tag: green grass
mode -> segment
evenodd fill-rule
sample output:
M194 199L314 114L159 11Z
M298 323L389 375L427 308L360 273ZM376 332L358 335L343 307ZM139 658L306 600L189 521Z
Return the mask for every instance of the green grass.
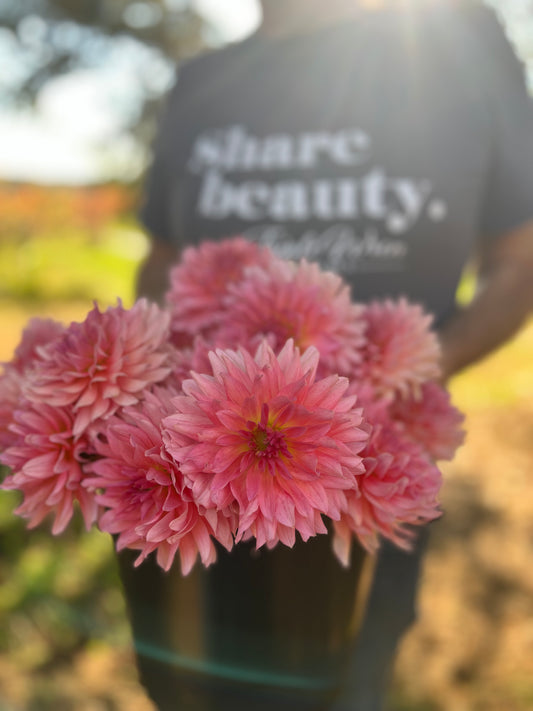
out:
M90 304L94 299L104 304L114 303L119 296L127 306L132 303L134 296L134 278L136 269L147 248L147 241L140 231L128 225L113 224L104 230L97 240L89 239L84 234L74 232L57 235L39 235L21 242L4 237L0 243L0 299L12 299L20 303L68 301L86 301Z

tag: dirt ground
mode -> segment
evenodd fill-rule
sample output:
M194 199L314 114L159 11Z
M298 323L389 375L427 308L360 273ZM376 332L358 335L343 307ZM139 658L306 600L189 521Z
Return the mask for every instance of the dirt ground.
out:
M468 417L468 440L453 464L446 468L446 480L442 497L445 516L435 525L420 597L420 619L404 641L396 668L396 693L404 702L399 709L436 709L444 711L525 711L533 708L533 569L531 562L533 551L533 399L511 406L502 406L470 413Z

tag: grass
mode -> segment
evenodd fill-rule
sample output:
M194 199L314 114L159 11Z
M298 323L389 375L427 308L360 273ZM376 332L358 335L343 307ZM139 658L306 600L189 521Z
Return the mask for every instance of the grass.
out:
M133 300L133 279L136 266L145 254L147 246L146 238L132 226L115 224L102 231L97 238L90 238L82 233L72 233L44 235L20 241L5 239L0 243L0 298L30 304L63 301L91 301L95 299L108 302L120 297L128 304Z
M2 338L0 342L0 361L9 359L20 337L21 331L28 319L34 316L53 318L67 323L83 318L96 300L102 308L115 303L120 297L126 307L133 303L136 270L147 249L147 238L130 224L112 224L101 233L97 240L81 233L39 235L21 242L5 238L0 241L0 319L2 326Z

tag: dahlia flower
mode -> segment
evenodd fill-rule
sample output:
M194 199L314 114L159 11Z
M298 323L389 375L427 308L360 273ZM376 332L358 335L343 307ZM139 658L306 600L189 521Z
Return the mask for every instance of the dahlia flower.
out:
M156 305L141 299L129 311L123 308L121 303L101 313L96 305L82 323L72 323L62 336L47 347L45 359L39 362L27 379L24 395L34 402L46 402L55 407L70 407L74 414L73 435L80 435L93 421L111 416L119 407L137 403L144 388L161 381L170 374L172 348L167 344L169 316Z
M91 465L92 476L86 479L85 486L98 491L94 499L107 510L100 516L99 527L110 534L118 534L117 549L129 548L141 551L135 565L140 564L151 552L156 551L157 563L167 571L179 550L182 571L185 576L194 564L198 554L206 567L216 559L216 553L211 536L215 537L229 549L232 545L230 518L213 509L207 510L194 502L177 465L163 449L160 425L163 415L173 411L170 402L173 390L155 387L153 392L148 392L142 402L122 410L120 416L116 415L103 422L102 434L96 445L100 458Z
M194 338L191 346L186 348L176 349L172 362L172 372L169 377L163 384L169 383L171 387L181 389L181 385L184 380L190 378L191 369L197 372L211 372L211 367L209 359L209 353L212 347L201 335Z
M13 358L8 365L14 368L21 373L25 371L34 364L35 361L39 360L43 357L42 348L55 340L65 332L65 326L61 323L54 320L35 317L31 319L23 330L21 340L15 350Z
M411 527L429 522L440 515L437 496L441 485L441 473L419 445L401 435L388 417L385 401L380 401L370 413L366 410L372 428L369 439L362 453L365 472L363 476L358 478L359 490L347 492L347 509L343 512L339 521L334 521L334 550L341 561L347 565L353 533L369 552L376 552L381 537L388 539L401 548L410 549L414 534Z
M6 368L0 377L0 452L13 443L16 437L9 427L13 422L14 413L20 398L22 386L22 375L14 368Z
M462 428L464 417L451 403L449 394L440 384L429 382L422 385L418 397L397 398L391 405L390 413L398 428L408 437L422 446L433 460L451 460L459 446L463 443L465 434Z
M229 285L241 279L246 268L251 265L268 266L273 254L267 249L240 237L236 237L219 242L205 242L198 246L185 249L180 263L171 269L170 276L170 288L165 296L172 315L171 327L174 334L187 334L191 336L208 331L219 322L221 315L225 313L225 299Z
M326 532L321 515L336 519L345 503L345 491L357 489L357 480L363 472L360 452L368 435L361 428L361 411L354 408L354 398L345 396L347 380L334 375L319 381L315 379L319 356L316 348L309 348L302 356L290 339L277 356L264 341L253 358L244 348L238 351L218 350L210 354L213 375L192 373L192 379L183 382L183 394L173 399L175 412L163 420L163 440L168 450L177 462L195 499L203 506L234 510L238 518L237 540L254 535L257 547L272 547L280 541L292 547L297 530L305 541L312 535Z
M438 378L440 371L439 367L440 349L436 335L430 329L433 317L425 313L420 306L409 303L402 297L399 301L386 300L373 302L364 307L363 318L366 324L366 344L363 350L363 362L354 374L358 381L371 383L379 393L407 395L413 391L418 392L421 384L429 380Z
M314 345L320 355L319 372L324 375L334 373L349 376L361 358L361 349L365 341L361 307L351 303L349 289L340 277L330 272L322 271L318 265L303 260L298 264L276 259L269 268L248 270L241 281L230 286L226 320L216 335L225 343L242 343L254 351L261 340L266 339L274 350L280 350L288 339L293 339L296 346L302 350Z
M98 508L93 496L83 486L84 470L95 451L86 437L75 437L73 429L73 418L69 409L55 406L42 402L38 403L24 402L15 413L11 430L15 436L14 440L0 456L0 461L13 471L3 482L2 488L22 491L24 502L15 510L16 514L28 519L30 528L36 527L49 513L55 517L51 533L56 534L63 532L73 514L75 500L79 503L87 529L96 520Z
M451 457L462 440L462 418L441 386L434 382L439 376L439 345L428 314L404 299L358 304L351 301L348 285L340 277L304 260L297 263L279 259L268 249L239 237L185 249L180 263L172 269L166 311L142 299L127 311L120 303L102 312L96 305L82 322L65 327L49 319L30 320L12 360L4 366L0 382L0 461L12 469L2 488L20 490L24 499L16 511L34 527L50 514L53 534L63 530L79 505L87 528L97 519L101 529L117 536L117 550L128 548L138 551L137 566L151 553L166 571L178 560L185 575L199 558L205 567L215 561L217 541L230 550L234 543L254 538L256 547L294 546L297 532L303 540L327 532L324 516L333 522L335 554L347 565L354 536L371 552L383 537L406 549L411 545L414 527L440 515L437 498L441 477L434 460Z
M0 377L0 450L4 449L14 442L15 436L9 429L16 408L22 395L24 376L34 365L45 357L43 348L57 338L64 332L65 328L62 324L51 319L32 318L22 332L21 340L16 348L12 360L4 364L4 370Z

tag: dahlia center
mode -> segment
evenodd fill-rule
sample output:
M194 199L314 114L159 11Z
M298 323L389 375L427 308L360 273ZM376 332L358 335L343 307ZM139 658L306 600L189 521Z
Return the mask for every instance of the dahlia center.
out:
M303 333L303 329L304 325L301 320L296 314L287 312L279 312L271 316L270 322L262 321L261 330L264 333L271 333L279 343L284 343L288 338L292 338L297 346L301 346L304 340Z
M281 431L259 424L251 433L251 441L252 447L257 457L273 458L281 455L290 456L290 454L285 439Z

